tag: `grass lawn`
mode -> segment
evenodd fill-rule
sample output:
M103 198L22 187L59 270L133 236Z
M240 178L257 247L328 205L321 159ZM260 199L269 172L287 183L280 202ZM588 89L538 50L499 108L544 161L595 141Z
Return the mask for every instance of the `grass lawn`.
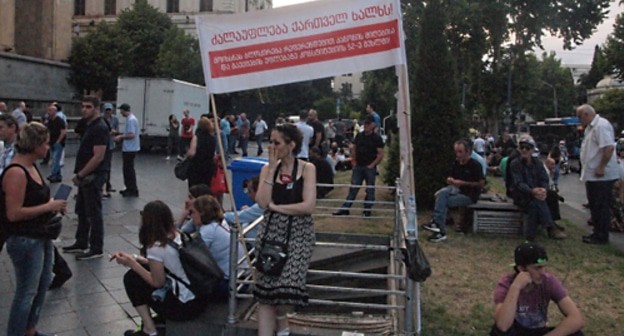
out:
M448 241L436 244L427 242L425 233L419 239L431 263L434 274L421 285L422 323L422 336L437 335L454 336L467 335L487 335L493 322L493 289L501 276L514 270L509 266L513 261L513 249L523 241L522 237L507 237L479 234L460 235L450 229ZM566 228L568 239L561 241L549 240L545 235L538 237L538 242L545 245L549 258L548 270L562 280L571 298L576 302L586 319L587 325L584 331L586 335L624 335L624 254L609 246L599 246L583 244L580 238L585 232L563 219L560 223ZM317 231L355 232L386 235L392 232L392 221L319 217L315 224ZM498 178L488 178L488 185L490 192L504 194L504 186ZM555 304L550 304L549 324L556 325L561 317ZM338 173L335 183L349 183L351 171ZM395 200L388 190L377 190L377 200ZM338 189L331 192L329 198L344 200L346 189ZM421 224L430 218L430 213L419 210L418 219ZM364 190L360 190L358 197L363 198ZM328 209L319 211L326 213L332 213Z

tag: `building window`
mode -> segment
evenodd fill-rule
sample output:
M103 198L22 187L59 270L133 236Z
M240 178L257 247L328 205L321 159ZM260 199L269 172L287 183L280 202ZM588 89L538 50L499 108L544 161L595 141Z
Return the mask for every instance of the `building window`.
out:
M211 0L200 0L200 12L209 12L213 11L213 1Z
M178 13L179 11L179 0L167 0L167 13Z
M104 5L104 14L107 15L116 15L116 0L105 0Z
M74 5L74 15L79 16L84 16L85 14L85 0L75 0Z

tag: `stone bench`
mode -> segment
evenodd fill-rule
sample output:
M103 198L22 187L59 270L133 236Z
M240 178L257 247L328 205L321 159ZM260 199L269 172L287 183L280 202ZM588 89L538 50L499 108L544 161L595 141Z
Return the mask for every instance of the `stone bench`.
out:
M523 231L523 225L526 218L525 213L518 207L509 200L504 199L492 200L487 200L481 199L476 203L466 207L473 212L473 233L481 232L488 233L508 235L522 235Z

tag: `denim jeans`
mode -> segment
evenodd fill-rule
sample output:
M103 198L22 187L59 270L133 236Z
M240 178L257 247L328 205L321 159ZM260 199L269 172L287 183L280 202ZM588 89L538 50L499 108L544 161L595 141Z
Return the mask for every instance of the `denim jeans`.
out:
M225 155L224 155L226 158L229 157L229 151L228 140L229 136L225 134L223 130L221 130L220 133L222 144L223 150L224 148ZM218 143L216 152L219 153L220 153Z
M134 161L136 156L136 152L122 152L122 166L124 182L125 187L126 191L133 192L137 192L138 190L136 179L136 175Z
M433 217L433 219L440 229L440 233L446 234L446 218L449 208L465 207L474 203L470 197L460 193L454 188L445 187L436 192L437 196L436 195Z
M593 235L598 239L608 241L611 217L611 207L613 203L613 187L615 180L609 181L588 181L585 183L587 199L588 199L591 216L594 223L593 230Z
M365 200L364 204L364 208L369 209L373 206L375 199L375 190L374 188L376 176L376 168L369 168L366 166L355 165L352 170L352 175L350 184L360 186L364 180L367 184ZM356 197L360 187L350 187L348 195L346 200L341 207L345 208L350 208L353 202Z
M27 328L32 328L36 326L40 316L41 308L45 300L45 296L52 279L52 271L54 255L52 241L44 239L35 239L22 236L12 236L7 239L7 251L12 261L15 270L16 286L15 292L8 321L7 336L23 336Z
M49 175L53 178L62 178L61 171L61 162L63 151L63 147L61 144L55 143L50 147L50 151L52 162L51 174Z
M539 225L542 224L543 227L548 229L554 227L554 222L546 200L542 200L532 199L528 204L525 210L528 214L527 223L527 227L524 228L524 233L526 238L530 240L535 239Z
M105 182L105 172L95 173L93 181L79 186L77 195L75 211L78 216L78 226L75 237L77 246L88 247L95 252L99 252L103 251L103 238L104 234L102 208L102 187Z
M242 149L242 156L247 156L248 143L249 139L248 137L246 138L244 137L240 137L239 141L241 149Z
M262 154L263 150L262 145L263 137L263 133L259 134L255 134L256 138L257 148L258 146L257 153L259 157Z
M236 143L237 141L237 136L232 134L228 135L228 145L229 153L231 154L235 154Z

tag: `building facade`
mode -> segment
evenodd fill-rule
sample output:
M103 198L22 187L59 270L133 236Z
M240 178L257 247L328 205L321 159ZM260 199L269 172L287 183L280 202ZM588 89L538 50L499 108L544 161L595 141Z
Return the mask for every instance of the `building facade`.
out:
M1 0L0 5L0 51L14 53L21 55L61 61L66 60L70 54L72 38L83 36L93 27L102 21L113 22L122 11L131 8L136 0ZM195 35L195 15L213 15L228 14L272 8L272 0L145 0L151 5L170 16L172 22L191 35Z

